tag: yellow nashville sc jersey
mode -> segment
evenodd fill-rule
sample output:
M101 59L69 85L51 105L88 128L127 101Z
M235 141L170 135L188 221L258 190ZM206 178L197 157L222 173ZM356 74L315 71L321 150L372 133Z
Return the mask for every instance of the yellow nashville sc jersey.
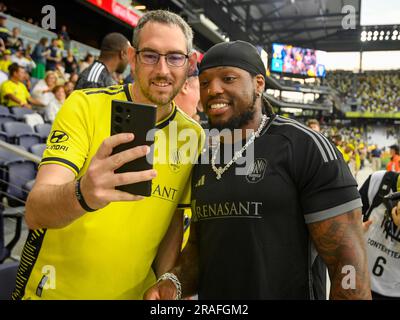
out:
M87 213L64 228L30 230L23 252L17 278L16 288L13 294L13 299L142 299L144 291L155 282L155 275L151 267L159 245L168 228L171 219L177 207L190 207L190 175L193 164L197 159L204 141L204 132L198 124L186 115L173 102L173 110L167 118L157 124L157 131L155 136L154 167L159 174L152 182L152 196L140 201L124 202L114 202L102 209L91 213ZM131 100L129 85L75 91L66 101L59 112L54 123L41 164L56 164L61 165L73 171L77 177L84 175L101 142L110 135L111 121L111 100ZM185 139L181 137L182 132L189 133Z

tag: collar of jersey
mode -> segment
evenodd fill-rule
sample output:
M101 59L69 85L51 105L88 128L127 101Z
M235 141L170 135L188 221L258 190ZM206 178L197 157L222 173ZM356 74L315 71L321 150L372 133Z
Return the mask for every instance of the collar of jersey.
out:
M156 123L156 127L157 129L161 129L165 127L174 119L177 112L177 110L176 105L174 101L172 101L172 109L169 115L165 118L159 122ZM124 90L127 98L129 102L130 101L133 102L132 96L131 94L132 90L131 85L133 84L128 84L124 86Z

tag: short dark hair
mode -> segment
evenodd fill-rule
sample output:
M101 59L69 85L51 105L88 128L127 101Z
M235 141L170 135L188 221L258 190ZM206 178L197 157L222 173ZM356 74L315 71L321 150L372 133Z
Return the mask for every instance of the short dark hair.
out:
M397 145L391 145L389 148L394 150L396 154L399 154L399 146Z
M342 141L342 135L340 134L336 134L332 136L332 139L338 141Z
M179 27L182 31L185 37L186 41L187 49L189 53L193 51L193 32L191 28L185 20L180 16L172 12L164 10L155 10L146 12L139 20L138 24L135 28L133 37L132 44L135 49L139 49L139 43L141 31L147 22L155 22L160 23L166 25L175 25Z
M14 73L18 72L20 68L22 68L21 66L16 63L12 63L8 68L9 72L9 76L12 77Z
M101 43L100 49L102 54L105 52L118 52L125 49L128 45L129 41L123 34L115 32L106 35L103 39Z

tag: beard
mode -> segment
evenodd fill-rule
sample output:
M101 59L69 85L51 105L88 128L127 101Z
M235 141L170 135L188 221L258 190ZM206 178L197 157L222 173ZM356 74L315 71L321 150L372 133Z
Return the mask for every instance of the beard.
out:
M170 104L173 99L174 99L181 89L186 80L186 77L182 77L182 79L179 84L175 82L175 87L174 82L170 77L157 76L151 79L144 79L144 81L138 76L140 73L137 67L135 70L135 75L134 80L139 84L140 90L145 97L147 99L151 102L158 106L164 106ZM164 81L172 83L172 92L166 96L166 94L160 95L155 93L152 93L150 89L152 81ZM147 82L147 86L146 84L145 80Z
M128 63L126 63L122 62L117 66L116 73L123 74L127 67Z
M252 101L248 106L245 111L237 115L232 116L231 118L224 122L218 123L212 123L209 117L209 120L208 118L209 127L212 129L216 129L220 131L224 129L228 129L233 131L235 129L239 129L244 126L248 124L250 121L254 119L255 111L256 113L255 104L257 97L255 90L252 97Z
M140 80L138 80L139 85L142 92L145 97L150 101L158 106L164 106L171 103L171 102L176 96L179 92L184 82L180 85L176 87L172 86L172 92L168 95L160 95L151 93L149 89L150 86L146 87L142 84ZM156 81L160 81L161 80L168 81L168 79L159 77L152 80Z

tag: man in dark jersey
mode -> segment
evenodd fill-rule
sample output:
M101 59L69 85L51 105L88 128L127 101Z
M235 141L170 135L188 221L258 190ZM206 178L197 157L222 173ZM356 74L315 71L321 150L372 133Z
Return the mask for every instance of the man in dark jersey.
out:
M123 73L128 65L127 49L131 46L129 41L126 37L119 33L110 33L103 38L101 45L101 51L99 59L95 61L92 65L85 69L79 76L75 89L96 88L111 86L117 84L115 80L112 77L112 72Z
M322 262L327 265L331 282L330 299L371 299L366 252L363 236L361 210L362 203L354 180L339 151L322 135L293 120L274 115L271 107L262 95L265 88L266 71L255 47L243 41L216 44L206 53L200 65L200 86L201 100L212 128L236 130L246 139L233 139L233 149L226 135L223 142L211 143L209 153L211 162L202 161L196 166L192 175L192 205L193 219L189 241L180 258L176 267L160 278L157 284L148 290L144 296L148 299L171 299L189 296L198 293L199 299L325 299L325 269ZM234 156L226 157L226 150L235 150Z

